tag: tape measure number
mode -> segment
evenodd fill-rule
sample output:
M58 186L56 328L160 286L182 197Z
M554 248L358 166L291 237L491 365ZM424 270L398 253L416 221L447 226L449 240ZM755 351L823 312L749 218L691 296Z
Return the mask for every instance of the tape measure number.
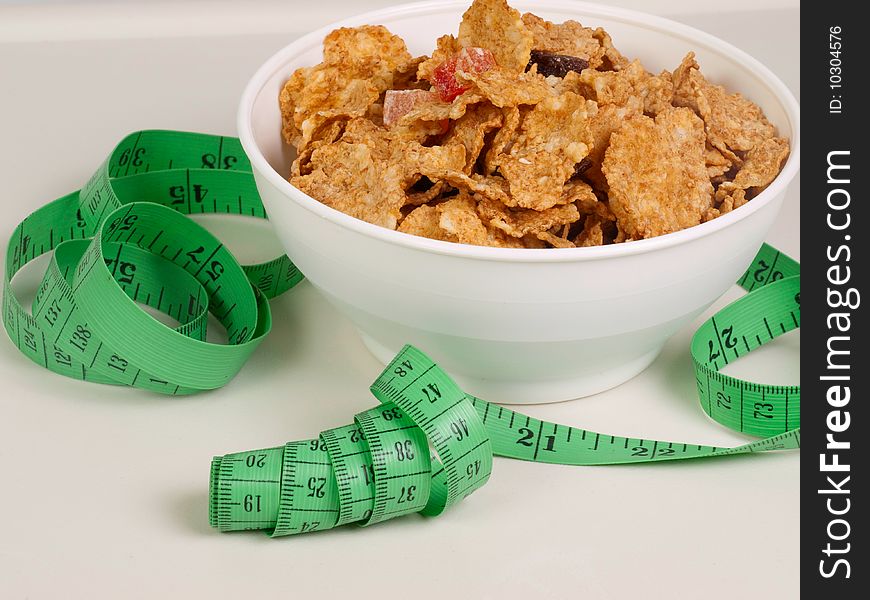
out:
M731 448L622 437L541 421L466 394L430 359L415 347L405 346L370 387L381 405L357 416L355 424L324 431L317 440L289 443L284 447L238 453L212 459L210 506L211 524L222 531L264 529L276 536L314 531L354 522L363 525L413 512L434 516L480 487L490 477L493 455L531 461L571 465L623 464L697 458L798 448L800 444L800 391L798 386L768 386L721 374L720 368L800 325L799 265L769 246L764 246L739 282L749 293L717 313L697 330L690 344L701 405L710 417L731 429L763 437L757 441Z
M122 384L168 394L181 394L220 387L234 376L272 326L267 299L278 295L300 281L303 277L285 255L260 264L242 266L211 233L183 215L213 212L266 218L247 160L237 139L167 131L144 131L127 136L81 190L58 199L32 213L16 227L7 248L2 318L10 339L28 358L62 375L94 382ZM51 260L30 311L24 309L11 287L12 277L31 260L53 250ZM206 343L207 314L211 312L226 330L229 344ZM176 328L167 328L140 309L137 301L163 312L180 322Z
M215 212L266 218L247 160L237 139L172 131L143 131L126 137L82 189L38 209L15 228L7 249L2 319L10 339L30 359L59 374L94 382L121 384L175 395L220 387L230 380L271 328L268 300L292 287L303 277L285 255L257 265L241 266L218 239L184 215ZM223 531L264 529L277 536L321 530L349 523L368 525L413 512L435 516L481 487L490 477L494 455L538 462L578 465L638 463L797 448L800 444L800 387L768 386L721 374L722 367L800 325L799 264L765 244L738 284L750 292L706 321L692 337L691 351L701 405L710 417L729 428L762 438L734 449L614 436L541 421L466 394L422 351L407 345L370 387L381 405L356 415L354 423L322 432L316 439L290 442L283 446L215 457L211 466L209 514L211 524ZM52 251L51 260L29 312L21 304L11 286L12 277L34 258ZM227 331L228 344L206 342L207 314L212 313ZM143 311L137 302L171 315L179 324L168 328Z

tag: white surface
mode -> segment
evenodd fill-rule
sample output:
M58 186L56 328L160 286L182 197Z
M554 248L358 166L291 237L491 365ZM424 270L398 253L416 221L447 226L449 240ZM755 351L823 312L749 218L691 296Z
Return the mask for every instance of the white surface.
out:
M177 399L64 380L25 360L8 341L0 341L0 463L4 476L0 492L0 598L276 597L539 598L794 598L798 596L798 453L669 465L575 468L497 460L489 485L436 520L412 516L363 530L352 528L276 541L257 534L218 534L208 528L206 510L209 459L213 454L279 444L349 421L352 414L373 404L366 387L380 370L346 322L325 304L309 284L273 302L275 330L234 382L218 392ZM82 184L119 139L132 130L157 126L233 134L235 108L243 84L257 65L291 38L286 35L0 44L3 84L0 90L0 158L6 202L0 226L3 241L28 211ZM576 402L524 408L532 416L619 434L727 445L743 441L708 421L696 403L688 350L691 326L680 331L649 370L617 389ZM686 16L679 18L734 43L765 63L794 90L798 91L798 10ZM797 383L799 338L792 333L735 366L741 374L779 383ZM795 184L767 241L798 257L799 192ZM269 253L237 236L229 242L243 260Z
M157 34L162 36L185 37L196 35L219 35L306 32L328 23L373 9L397 4L396 0L320 0L313 2L302 0L245 0L243 4L235 0L100 0L67 0L59 2L51 0L0 0L0 40L17 41L91 39L127 39L131 37L147 37ZM667 15L682 14L718 13L723 6L717 3L687 0L611 0L606 4ZM729 11L799 9L799 0L729 0L727 7Z
M410 236L367 223L333 210L287 183L290 155L277 125L282 120L276 98L290 72L319 61L329 27L311 33L269 58L246 87L239 108L238 134L253 167L260 194L275 229L297 265L319 291L364 333L367 346L386 364L407 342L424 350L471 394L507 403L537 403L575 399L612 388L635 376L656 358L666 339L721 296L746 270L775 220L787 186L799 169L799 107L783 83L750 56L716 38L676 22L626 10L561 0L514 3L517 10L535 9L540 16L558 23L575 17L590 27L603 27L619 44L622 54L643 57L650 72L676 67L691 48L710 80L725 83L758 103L783 135L791 139L791 153L778 179L753 201L730 214L670 235L632 243L581 249L499 249L462 245ZM349 26L380 22L407 41L412 56L434 48L438 32L456 31L467 2L455 1L403 5L366 14L342 23Z

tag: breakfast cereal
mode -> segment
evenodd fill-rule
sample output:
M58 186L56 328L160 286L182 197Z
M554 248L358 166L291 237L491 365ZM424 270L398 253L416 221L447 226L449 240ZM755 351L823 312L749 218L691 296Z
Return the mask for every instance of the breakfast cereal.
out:
M323 63L294 71L279 94L284 139L297 150L289 175L291 183L320 202L354 217L401 232L449 242L513 248L568 248L620 243L671 233L716 218L749 202L776 178L789 154L789 145L754 102L705 79L693 51L673 70L655 74L617 51L608 32L573 21L555 23L512 9L505 0L474 0L463 16L457 35L441 35L431 56L411 56L403 40L380 25L336 29L324 39Z

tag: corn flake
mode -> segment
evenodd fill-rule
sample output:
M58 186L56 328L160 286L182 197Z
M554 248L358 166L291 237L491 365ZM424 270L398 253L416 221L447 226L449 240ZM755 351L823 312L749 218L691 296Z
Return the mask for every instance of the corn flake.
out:
M727 149L733 152L746 152L777 133L774 126L768 121L759 107L738 93L728 94L722 86L710 84L700 72L700 68L694 57L694 53L690 51L673 74L674 90L674 104L678 106L687 106L693 109L704 121L710 143L721 150Z
M524 24L519 12L508 5L506 0L474 0L470 8L464 13L460 24L458 40L463 47L481 47L491 51L499 67L506 72L517 74L523 72L528 64L532 48L533 36Z
M581 140L589 139L586 104L585 98L571 92L567 92L559 96L550 96L536 105L524 118L519 133L508 154L501 155L497 160L500 171L509 183L512 199L507 205L544 210L562 202L563 185L573 173L575 165L584 159L589 152L589 146Z
M624 106L638 98L644 106L644 112L654 115L670 107L673 94L673 85L669 74L654 76L647 72L639 61L635 60L619 71L598 71L587 69L579 76L579 80L588 90L587 96L594 99L600 105L613 105Z
M389 128L397 122L402 117L410 112L419 105L438 101L437 95L427 90L387 90L385 94L384 101L382 107L382 118L384 126Z
M581 217L574 203L554 207L544 210L537 210L509 207L500 202L487 198L482 198L478 205L478 211L481 217L492 226L514 237L521 238L529 234L534 234L552 229L554 227L574 223Z
M602 62L600 70L620 70L626 67L630 61L619 52L615 47L612 42L611 36L603 29L599 27L593 32L593 36L598 40L604 50Z
M552 247L559 248L571 248L575 247L575 244L565 238L555 234L551 231L543 231L535 234L535 236L540 240L549 243Z
M516 107L503 108L503 124L493 137L492 141L484 156L484 175L492 175L498 168L497 160L500 154L508 151L517 137L522 114L520 108Z
M468 108L465 115L459 119L452 122L450 129L441 141L445 145L458 144L465 149L466 162L463 170L466 174L470 175L484 146L486 134L502 125L503 118L501 110L487 103L480 103Z
M395 229L405 197L402 187L403 171L400 165L391 165L377 158L367 144L339 141L316 149L311 153L309 174L292 177L291 183L302 191L329 206L356 218L391 229Z
M402 221L397 230L401 232L433 239L445 241L454 241L448 233L439 227L439 221L440 216L436 206L424 204L416 208L407 215Z
M441 36L431 56L411 57L403 41L380 25L339 29L326 36L321 64L295 70L279 92L283 138L297 149L290 171L290 183L321 202L354 217L406 233L449 242L509 248L570 248L619 243L673 232L727 214L749 201L776 178L789 154L789 146L754 103L705 79L692 52L673 73L652 74L617 51L608 32L573 21L557 24L511 9L505 0L474 0L463 16L457 36Z
M705 149L705 159L708 176L712 179L719 177L723 175L730 170L733 164L732 161L719 150L708 144Z
M612 220L608 220L596 214L591 214L585 217L583 224L583 229L578 234L574 240L574 246L581 247L597 246L605 244L605 225L612 222Z
M533 49L558 54L580 58L586 60L590 69L596 69L602 64L605 50L593 29L585 27L578 22L571 20L558 24L551 23L531 13L527 13L522 16L523 23L533 36Z
M380 26L362 26L354 28L340 28L330 33L324 40L324 61L318 66L296 70L282 89L279 98L285 139L299 148L311 142L314 133L325 121L339 117L359 117L365 114L369 106L378 100L381 93L393 87L394 73L413 61L402 39Z
M536 245L537 241L526 238L518 239L506 235L503 231L486 226L477 214L477 202L468 195L461 193L435 206L424 205L414 209L402 222L398 229L403 232L449 242L511 248L522 248Z
M456 76L459 81L470 85L470 91L460 96L457 100L468 94L480 95L499 108L523 105L534 105L553 95L552 90L546 79L534 71L526 73L514 74L498 67L481 73L458 72Z
M631 119L612 135L602 167L609 186L609 203L626 235L635 239L665 234L699 224L703 213L711 206L713 189L706 171L703 122L687 108L674 108L659 114L655 120L645 116L638 116Z
M420 62L417 71L417 78L423 80L432 81L435 69L450 58L458 53L462 47L458 39L449 34L439 37L436 43L436 49L430 57Z
M714 200L715 208L719 214L725 214L745 204L749 201L747 200L745 190L735 185L731 182L724 182L716 191Z
M601 166L613 132L617 130L629 119L643 114L643 106L638 97L631 96L626 104L621 106L615 104L593 107L589 111L590 117L588 125L591 150L588 157L591 163L590 167L583 173L583 177L592 183L596 189L607 191L608 187L607 181L602 171Z
M757 193L769 185L779 173L789 153L789 145L787 139L777 137L768 139L760 143L747 153L744 164L735 176L733 183L744 190L752 188L754 193Z
M436 181L427 189L420 191L409 190L405 202L405 206L420 206L432 201L439 197L448 187L445 181ZM419 181L426 181L421 178ZM415 186L418 184L415 181Z

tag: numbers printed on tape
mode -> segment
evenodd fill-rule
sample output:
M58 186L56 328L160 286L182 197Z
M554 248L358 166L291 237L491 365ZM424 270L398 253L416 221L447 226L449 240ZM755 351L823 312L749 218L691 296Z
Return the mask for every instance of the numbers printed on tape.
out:
M221 386L235 374L271 326L267 300L297 284L303 277L285 255L258 265L241 266L217 238L183 215L215 212L266 218L245 156L237 139L171 131L142 131L126 137L80 191L62 197L35 211L16 227L8 245L2 316L9 339L30 359L59 374L94 382L121 384L177 395ZM637 463L798 448L800 444L800 386L773 386L744 381L720 372L728 364L800 325L799 264L765 244L739 282L749 293L716 313L693 335L691 350L701 407L711 418L733 430L762 438L732 449L623 437L541 421L466 394L425 353L406 345L370 387L381 405L356 415L354 423L322 432L318 438L213 458L211 467L209 521L221 531L260 529L277 536L323 530L349 523L370 524L412 512L436 515L482 486L490 477L493 455L532 461L572 465ZM11 289L11 278L33 259L51 251L51 260L28 312ZM209 312L227 329L229 344L205 343ZM173 316L180 324L170 329L139 309L130 299Z
M302 276L285 256L258 265L242 266L210 233L183 215L195 213L221 213L266 217L249 166L237 139L167 131L144 131L127 136L81 190L58 199L29 215L15 230L8 246L3 304L4 324L11 340L32 360L63 375L95 382L124 384L175 395L222 386L235 374L271 326L266 297L274 297L299 282ZM9 284L15 273L39 255L54 251L30 312L24 310ZM230 345L205 344L208 311L227 329ZM173 332L126 301L127 297L174 317L180 324ZM163 351L148 350L149 343ZM140 342L131 347L130 338Z
M423 514L434 515L482 485L490 475L493 455L533 461L571 465L619 464L697 458L798 448L800 444L799 386L767 386L744 381L720 373L718 369L800 324L799 265L766 245L739 283L752 292L718 312L698 329L692 341L692 353L702 408L715 420L732 429L764 437L736 448L727 448L615 436L542 421L462 393L446 373L420 351L409 346L396 356L370 388L382 404L357 416L357 424L323 432L330 466L317 465L317 479L335 480L339 491L330 504L320 503L318 511L334 510L341 518L317 523L319 529L355 522L364 524L410 512L402 506L415 506ZM222 470L212 467L212 489L228 490L228 495L211 494L210 514L218 514L237 498L248 493L248 482L256 483L256 472L234 471L232 482L220 480ZM426 470L403 470L404 462L427 453L433 447ZM252 528L244 521L211 519L211 524L224 531ZM314 467L298 462L294 468L305 472L300 477L314 477ZM311 531L298 526L295 530L273 530L273 535ZM405 439L390 437L413 431L426 434ZM273 488L271 506L284 501ZM216 457L213 464L220 465L228 457ZM351 481L359 482L351 493ZM428 502L421 496L428 489Z

